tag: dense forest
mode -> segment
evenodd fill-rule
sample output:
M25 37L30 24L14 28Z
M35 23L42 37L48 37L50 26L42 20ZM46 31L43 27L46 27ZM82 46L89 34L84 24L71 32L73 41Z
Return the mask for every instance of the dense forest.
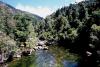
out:
M62 9L59 9L54 13L51 15L46 17L45 22L46 23L42 23L38 28L42 30L42 32L37 33L39 34L39 38L45 39L49 41L49 42L53 42L53 41L58 43L59 46L63 46L68 49L70 49L70 51L78 54L83 58L79 61L83 63L81 64L80 62L81 67L87 67L85 66L90 67L88 66L96 67L98 65L99 67L100 61L100 31L100 1L98 0L86 0L88 1L84 1L79 3L74 4L70 4L70 6L61 8Z
M78 67L90 67L88 66L95 67L99 67L100 65L100 1L98 0L87 0L75 4L71 4L62 8L57 10L57 11L52 14L48 16L44 19L36 15L35 15L25 12L18 10L4 3L0 2L0 53L4 52L7 53L11 52L9 51L14 51L16 52L19 48L19 47L23 45L26 47L32 48L34 47L36 43L38 38L41 40L46 40L48 41L48 45L53 44L57 44L58 46L62 46L66 49L69 49L70 51L71 52L77 54L81 57L80 62L80 66ZM9 52L5 52L6 51L7 51Z

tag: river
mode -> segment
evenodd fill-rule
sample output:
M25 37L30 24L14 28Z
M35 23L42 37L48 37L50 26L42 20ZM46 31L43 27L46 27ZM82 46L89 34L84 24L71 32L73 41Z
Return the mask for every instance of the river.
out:
M57 48L53 48L52 50L36 50L35 53L34 53L29 57L25 57L19 60L11 62L9 66L10 67L78 67L78 63L75 61L69 60L63 57L68 56L65 54L68 54L64 52L66 51L62 51L61 53L61 48L59 53L59 48L55 49ZM58 51L51 52L56 49Z

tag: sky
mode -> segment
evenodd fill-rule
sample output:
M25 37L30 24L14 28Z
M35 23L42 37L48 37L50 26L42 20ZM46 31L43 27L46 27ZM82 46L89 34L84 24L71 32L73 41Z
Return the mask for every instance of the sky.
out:
M82 0L0 0L1 1L2 1L16 8L17 9L18 9L32 13L40 16L44 18L49 15L56 11L57 9L63 7L63 6L67 6L72 3L84 1Z

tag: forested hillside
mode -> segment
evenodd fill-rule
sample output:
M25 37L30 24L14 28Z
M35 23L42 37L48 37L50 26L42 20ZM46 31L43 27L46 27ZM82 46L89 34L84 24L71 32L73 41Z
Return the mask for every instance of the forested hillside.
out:
M96 67L97 64L99 67L100 61L100 31L100 1L98 0L86 0L88 1L84 1L79 3L74 4L70 4L70 6L61 8L62 9L59 9L54 13L51 15L46 17L45 22L46 23L41 24L41 28L38 28L43 31L38 34L40 34L39 37L43 39L45 39L51 42L55 41L56 42L57 42L59 46L63 46L68 49L70 49L70 51L78 54L82 57L82 60L79 61L83 63L82 64L80 63L83 67L90 67L88 66Z

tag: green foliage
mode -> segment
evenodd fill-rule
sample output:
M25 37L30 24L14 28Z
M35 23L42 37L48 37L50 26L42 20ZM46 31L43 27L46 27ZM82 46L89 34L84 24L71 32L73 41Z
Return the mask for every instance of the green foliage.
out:
M98 26L95 24L93 24L92 27L91 27L94 32L100 32L100 26Z
M74 39L78 36L77 32L78 31L73 28L72 28L68 30L68 34L69 38Z
M36 34L34 31L34 28L31 22L28 26L28 31L29 31L26 41L26 45L27 43L26 47L32 48L35 47L36 43L37 43L37 39Z

